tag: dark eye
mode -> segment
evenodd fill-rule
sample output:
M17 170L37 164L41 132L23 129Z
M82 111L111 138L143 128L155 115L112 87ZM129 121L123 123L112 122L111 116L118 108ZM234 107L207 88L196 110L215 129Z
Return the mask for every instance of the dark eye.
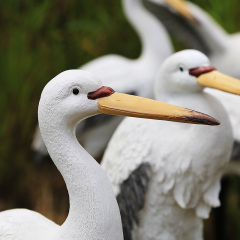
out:
M179 67L179 69L182 73L184 71L183 67Z
M77 95L79 93L79 89L78 88L74 88L72 92L73 92L74 95Z

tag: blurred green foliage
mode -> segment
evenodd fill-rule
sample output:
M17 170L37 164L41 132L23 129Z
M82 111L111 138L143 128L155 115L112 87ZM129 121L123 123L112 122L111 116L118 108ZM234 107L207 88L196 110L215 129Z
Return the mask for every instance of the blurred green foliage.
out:
M239 0L200 0L202 1L196 0L191 0L191 2L195 3L209 13L220 25L224 27L227 32L231 33L238 32L240 27L239 24L240 9L239 4L240 4Z
M0 77L1 81L0 96L0 108L1 112L0 133L1 138L0 151L0 181L1 197L4 193L9 203L11 199L20 199L24 194L24 187L28 178L26 177L31 170L32 156L30 149L32 138L37 121L37 107L41 91L45 84L58 73L67 69L77 68L88 61L104 54L116 52L131 57L136 57L139 52L140 43L135 34L128 25L122 13L120 1L115 2L107 0L97 1L90 0L86 1L74 1L66 2L58 0L50 1L46 0L42 1L26 0L20 1L11 0L7 1L2 0L0 10L0 24L1 28L0 47ZM121 40L125 44L118 44Z
M114 1L106 0L96 1L92 0L68 1L54 0L50 1L24 0L20 1L14 0L0 0L0 84L0 110L1 114L0 125L0 209L15 207L33 207L27 186L31 180L29 174L36 171L33 166L32 153L30 148L33 134L37 121L37 107L41 91L45 84L58 73L67 69L77 68L88 61L104 54L115 53L134 58L140 53L140 41L126 20L122 11L120 0ZM240 11L239 0L192 0L208 12L230 33L239 31L240 27L239 22ZM234 222L236 229L240 229L240 215L239 210L231 209L228 214L236 218ZM238 196L231 194L230 203L238 201ZM235 180L233 188L237 185Z

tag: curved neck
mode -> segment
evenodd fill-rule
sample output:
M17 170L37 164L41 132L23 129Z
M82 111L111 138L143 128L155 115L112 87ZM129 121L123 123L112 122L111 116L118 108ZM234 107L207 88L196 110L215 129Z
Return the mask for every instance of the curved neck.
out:
M123 7L127 18L134 28L138 34L140 38L142 44L142 48L141 59L146 59L155 57L158 61L158 59L162 60L163 58L168 56L172 53L172 49L171 42L165 29L161 23L152 15L145 9L143 5L142 0L123 0Z
M73 131L69 131L67 127L62 126L57 122L51 121L51 126L47 125L46 129L40 125L42 135L50 155L63 177L68 190L70 202L70 208L68 217L57 233L55 239L64 239L68 240L83 239L115 239L122 240L122 229L119 210L112 189L111 185L105 173L99 165L79 144Z
M228 34L205 12L194 4L188 3L190 8L190 11L194 14L198 21L199 22L197 28L199 31L201 35L206 42L209 47L214 54L218 53L220 51L224 51L226 48L226 44L228 41Z

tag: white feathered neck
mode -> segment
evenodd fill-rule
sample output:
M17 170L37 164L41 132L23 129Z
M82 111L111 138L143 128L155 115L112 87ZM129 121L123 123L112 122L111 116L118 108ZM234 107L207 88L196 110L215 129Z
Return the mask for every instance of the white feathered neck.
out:
M61 92L61 85L66 83L65 79L61 83L58 76L58 81L55 83L53 79L50 83L51 85L55 84L48 89L48 85L44 88L39 105L39 124L42 135L50 155L63 177L68 190L70 202L70 209L67 219L56 234L55 239L87 239L85 240L94 239L115 239L122 240L122 230L120 216L117 204L109 181L104 172L97 162L80 146L75 135L75 129L77 122L75 118L74 111L69 114L69 108L65 101L66 94ZM95 100L89 101L86 96L83 99L80 103L82 106L82 118L84 118L97 113L97 105ZM100 82L94 82L89 78L83 91L88 92L98 89ZM52 99L54 95L53 91L56 91L54 99ZM75 104L74 100L70 103ZM47 93L51 90L51 94ZM86 105L86 100L89 103ZM77 114L79 119L79 113Z
M142 0L123 0L123 6L126 16L138 34L141 40L142 44L142 51L139 60L143 60L152 61L154 57L161 60L164 56L166 57L173 52L170 39L167 32L164 27L151 13L147 11L143 4Z

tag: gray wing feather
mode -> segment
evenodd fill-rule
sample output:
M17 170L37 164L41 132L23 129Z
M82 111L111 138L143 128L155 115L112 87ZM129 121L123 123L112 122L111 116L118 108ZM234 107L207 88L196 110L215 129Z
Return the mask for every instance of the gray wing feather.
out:
M132 240L131 230L132 231L135 224L139 225L139 211L144 207L145 197L148 187L152 171L149 163L142 163L137 169L132 172L128 179L121 184L119 196L118 194L117 199L119 205L122 221L123 228L124 240Z
M231 157L232 160L237 161L238 160L239 162L240 156L240 143L236 141L235 140L234 144Z

